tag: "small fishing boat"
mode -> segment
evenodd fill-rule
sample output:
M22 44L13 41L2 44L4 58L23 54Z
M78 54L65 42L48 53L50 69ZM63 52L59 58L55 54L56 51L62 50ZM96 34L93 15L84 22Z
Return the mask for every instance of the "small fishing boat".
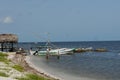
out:
M73 50L75 49L65 48L51 49L50 47L46 47L46 49L42 50L42 47L41 47L36 50L30 50L30 54L33 55L47 55L45 54L52 55L60 55L69 54L73 53ZM45 48L44 46L43 48Z
M73 53L73 49L74 51L73 47L72 49L68 48L59 48L54 45L51 43L49 37L45 45L43 46L35 47L38 49L36 50L30 50L30 54L35 55L47 55L45 54L54 55L59 55L67 54L71 53L69 54Z

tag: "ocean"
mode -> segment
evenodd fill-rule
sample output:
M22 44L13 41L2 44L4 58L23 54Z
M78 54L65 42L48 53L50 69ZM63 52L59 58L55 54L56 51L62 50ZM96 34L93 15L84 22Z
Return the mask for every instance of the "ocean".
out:
M50 56L50 57L47 61L45 57L46 56L30 56L31 59L30 60L33 64L39 68L43 69L46 72L59 78L61 78L61 80L120 80L120 75L119 77L120 71L120 41L88 41L90 42L84 41L86 42L53 42L51 43L58 47L65 48L63 47L70 48L82 48L93 47L93 49L102 48L104 48L108 50L108 52L89 52L75 53L72 55L61 55L59 60L58 58L57 60L56 56ZM18 46L28 50L31 46L32 47L43 45L45 44L45 42L33 43L23 42L25 43L19 43L19 45Z

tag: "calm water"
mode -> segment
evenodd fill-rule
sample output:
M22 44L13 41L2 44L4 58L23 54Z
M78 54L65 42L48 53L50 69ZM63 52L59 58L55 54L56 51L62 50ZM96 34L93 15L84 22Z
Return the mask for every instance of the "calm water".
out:
M62 55L59 60L55 57L50 56L49 60L46 60L45 57L41 56L31 56L31 60L36 66L41 67L50 73L59 77L61 77L66 80L68 79L71 80L80 80L81 77L86 77L90 79L101 80L120 80L120 46L120 41L105 41L107 42L102 41L100 42L54 42L53 44L57 46L58 47L78 48L83 47L93 47L94 49L99 48L105 48L109 50L109 52L89 52L81 53L76 53L73 55ZM31 47L45 44L46 43L36 43L38 44L32 43L20 43L19 46L24 48L27 49ZM68 77L70 78L67 78Z

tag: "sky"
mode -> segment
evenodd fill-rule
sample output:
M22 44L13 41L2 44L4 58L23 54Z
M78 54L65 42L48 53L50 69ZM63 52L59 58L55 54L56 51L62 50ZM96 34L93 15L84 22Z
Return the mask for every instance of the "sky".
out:
M120 40L120 0L0 0L0 34L9 33L13 34L17 34L19 38L19 42L38 42L45 41L49 39L52 41L103 41Z

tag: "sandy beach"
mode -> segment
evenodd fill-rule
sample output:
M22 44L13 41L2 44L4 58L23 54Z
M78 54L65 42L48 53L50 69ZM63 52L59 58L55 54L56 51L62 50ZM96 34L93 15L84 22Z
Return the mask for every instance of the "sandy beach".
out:
M9 62L8 64L1 61L0 64L0 74L4 73L5 74L7 75L2 77L3 76L0 76L0 80L18 80L14 78L19 77L25 76L24 75L24 73L20 72L13 68L11 67L16 64L13 64L15 63ZM11 54L7 53L9 56L8 55L8 60L9 60L13 59L14 55L14 53L9 53Z
M50 80L94 80L96 79L91 79L83 77L80 77L68 74L61 70L57 70L54 68L52 68L49 66L44 65L44 62L42 62L42 59L38 56L29 55L25 56L20 54L10 53L8 57L8 59L9 59L15 64L19 64L24 67L25 71L24 71L25 73L20 73L16 71L12 70L14 74L13 75L15 76L11 76L7 78L1 77L0 76L0 80L16 80L15 77L24 76L25 74L26 73L31 73L39 75L46 78ZM41 64L37 65L32 61L33 57L36 59L40 59L39 62Z
M50 75L46 73L41 70L37 69L29 60L30 58L31 57L20 54L17 54L14 52L10 53L6 53L8 54L8 58L7 56L8 60L10 60L11 61L9 65L5 64L4 62L0 62L0 71L5 72L5 74L10 75L8 77L4 77L0 76L0 80L18 80L15 78L19 77L23 77L27 74L29 73L30 74L35 74L43 77L49 80L58 80L56 78L51 75ZM24 72L20 72L12 68L13 65L17 65L17 64L21 65L24 69Z
M30 62L30 57L28 56L26 56L18 54L16 58L12 58L15 59L14 61L16 62L20 61L18 62L21 63L21 64L25 69L26 72L28 72L39 75L46 78L50 80L58 80L56 77L49 74L45 72L39 68L38 68ZM19 61L18 59L19 57ZM16 60L16 59L17 59L18 60Z
M70 74L68 73L67 73L63 70L59 69L59 66L57 69L54 67L47 66L45 62L43 61L42 61L44 58L44 56L43 59L42 58L42 57L38 56L29 55L25 56L26 55L11 53L7 53L9 54L8 59L9 59L11 60L13 64L18 64L24 67L24 74L23 72L19 72L13 69L12 69L9 67L11 70L12 71L9 71L11 75L12 76L6 77L8 78L0 77L0 80L18 80L14 78L17 77L22 77L27 73L31 73L39 75L50 80L96 80L98 79L93 79L85 77L78 76L74 75L73 76L71 72ZM5 64L3 65L1 62L0 64L1 66L6 66ZM38 61L40 62L36 62L36 60ZM8 69L8 66L7 67ZM14 74L11 74L12 73Z

